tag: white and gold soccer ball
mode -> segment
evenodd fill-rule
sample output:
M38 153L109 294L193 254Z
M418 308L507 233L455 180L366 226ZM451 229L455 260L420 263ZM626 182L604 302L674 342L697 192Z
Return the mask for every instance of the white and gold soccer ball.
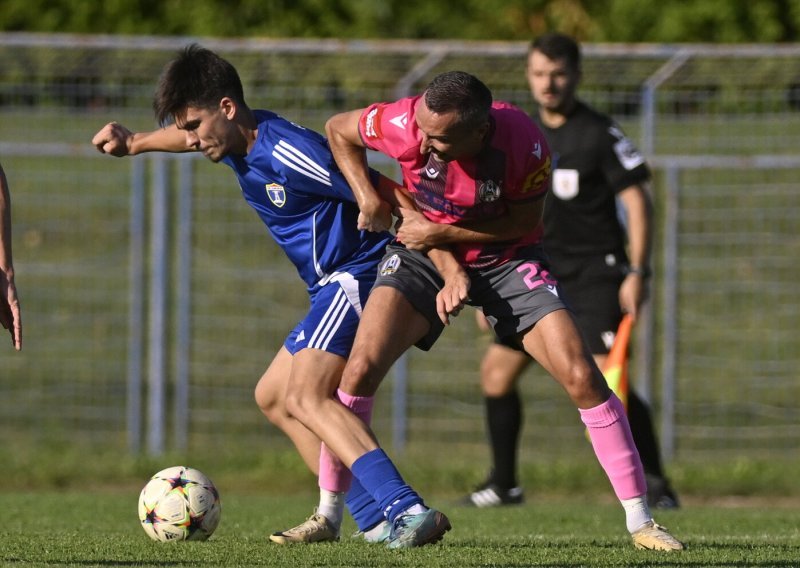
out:
M217 489L209 478L197 469L181 466L174 466L160 471L154 475L143 488L139 497L138 512L140 521L144 530L151 539L163 542L190 540L206 540L218 526L221 514L221 504Z

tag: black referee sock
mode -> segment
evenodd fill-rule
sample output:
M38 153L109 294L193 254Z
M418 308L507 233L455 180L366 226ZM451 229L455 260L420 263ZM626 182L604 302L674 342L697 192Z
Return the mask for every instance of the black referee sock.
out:
M497 485L502 489L507 490L517 486L517 458L518 442L522 424L522 408L521 401L518 391L514 390L510 394L500 397L485 397L487 424L493 459L493 468L490 481Z
M651 414L646 404L632 389L628 396L628 417L634 441L641 459L645 473L660 478L664 478L660 456L660 451L655 435Z

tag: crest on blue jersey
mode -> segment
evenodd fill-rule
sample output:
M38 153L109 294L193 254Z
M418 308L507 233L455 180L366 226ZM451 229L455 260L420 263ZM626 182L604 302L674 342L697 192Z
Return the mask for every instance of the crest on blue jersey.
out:
M268 197L273 204L278 207L282 207L286 201L286 195L284 187L278 184L272 183L265 185L266 192Z

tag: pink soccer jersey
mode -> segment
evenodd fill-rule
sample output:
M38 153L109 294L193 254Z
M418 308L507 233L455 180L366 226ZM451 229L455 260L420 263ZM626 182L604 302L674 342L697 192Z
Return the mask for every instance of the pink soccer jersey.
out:
M551 167L550 154L543 135L526 113L510 104L502 102L493 103L491 113L493 123L484 148L478 156L446 162L434 159L432 154L422 155L420 151L422 136L415 121L415 110L422 96L416 96L389 103L376 103L368 107L361 116L359 128L362 139L368 147L396 159L401 167L406 187L412 195L418 208L433 222L455 224L459 222L494 218L505 214L512 203L541 199L547 191ZM485 267L500 264L512 258L521 247L539 243L542 237L542 225L532 225L530 232L515 241L489 244L462 243L453 248L457 258L467 267Z

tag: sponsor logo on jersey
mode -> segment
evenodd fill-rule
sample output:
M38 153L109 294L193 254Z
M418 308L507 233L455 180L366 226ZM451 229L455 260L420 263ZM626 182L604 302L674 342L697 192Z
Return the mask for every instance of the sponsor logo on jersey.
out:
M380 275L385 276L393 274L397 271L401 263L400 257L396 254L393 254L390 258L383 262L380 268Z
M501 183L497 183L492 180L488 180L480 184L479 191L479 198L481 202L492 202L497 200L501 195Z
M365 118L364 133L367 138L382 138L382 135L380 127L380 117L382 113L382 109L380 107L376 107L369 111Z
M278 207L283 207L286 201L286 195L285 190L283 186L275 183L270 183L265 185L266 192L268 197L273 204Z
M408 121L407 112L403 112L402 114L391 119L389 122L393 124L399 128L404 130L406 127Z
M539 168L527 176L522 186L521 193L527 193L531 191L538 192L543 189L551 173L551 156L547 155L545 159Z

